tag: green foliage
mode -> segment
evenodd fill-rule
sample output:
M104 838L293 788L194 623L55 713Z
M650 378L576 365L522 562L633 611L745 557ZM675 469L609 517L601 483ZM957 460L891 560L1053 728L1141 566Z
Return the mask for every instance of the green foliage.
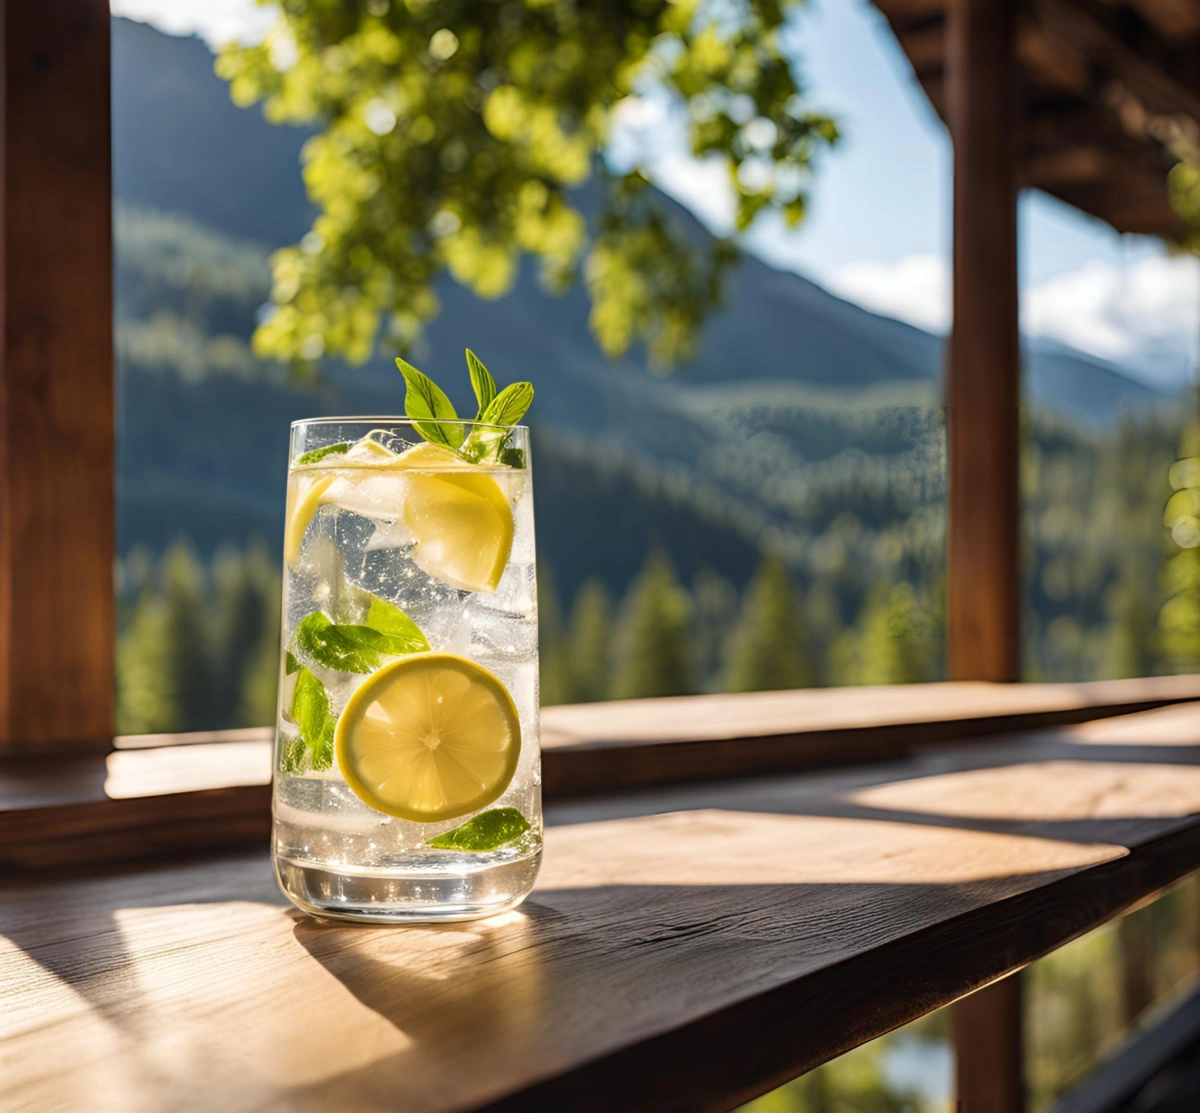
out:
M755 576L746 591L738 623L732 634L725 686L727 691L750 691L807 687L811 680L803 627L796 597L786 568L778 556L769 553L764 555Z
M901 583L894 585L879 584L872 588L859 623L860 637L858 682L864 684L897 684L923 682L937 679L940 675L939 646L943 626L941 616L925 601L919 600L910 584Z
M279 660L279 576L262 543L252 543L243 554L227 547L216 553L210 572L204 569L187 541L177 541L157 563L141 550L134 550L120 566L120 623L117 648L117 732L122 734L196 730L268 724L274 720Z
M612 690L614 698L633 698L692 694L696 689L688 641L690 601L687 593L679 583L670 562L664 554L657 552L651 555L633 582L622 606L615 638L615 668Z
M692 659L705 690L719 689L723 686L731 644L737 625L739 613L739 593L733 583L710 568L702 568L695 577L692 585L691 634Z
M226 47L216 65L238 105L263 101L269 120L321 126L305 148L305 183L321 213L300 245L273 257L275 314L255 334L258 354L311 365L325 353L364 363L376 346L383 316L392 341L406 345L439 310L433 283L443 269L482 297L497 298L512 288L522 254L538 260L546 287L562 291L583 265L593 303L592 330L611 355L642 339L662 364L687 353L700 320L718 298L720 274L732 254L728 243L703 252L639 194L640 171L614 178L600 159L625 98L662 89L686 114L693 152L726 165L741 230L765 212L777 212L793 225L804 215L804 185L819 152L837 140L837 125L805 103L793 63L781 50L781 30L798 0L745 0L734 6L705 5L698 0L616 0L610 3L463 0L439 5L361 0L292 0L261 45ZM608 200L594 242L569 192L597 174Z
M741 1107L740 1113L935 1113L937 1107L922 1094L906 1085L889 1084L884 1067L886 1058L907 1043L911 1044L921 1039L920 1030L926 1022L918 1021L907 1028L863 1045Z
M569 627L569 661L572 702L591 702L607 699L612 686L612 602L602 583L596 579L588 579L582 586L576 596L572 608Z
M552 567L542 561L537 568L537 593L539 652L539 696L542 707L573 702L573 695L567 644L562 626L560 606Z

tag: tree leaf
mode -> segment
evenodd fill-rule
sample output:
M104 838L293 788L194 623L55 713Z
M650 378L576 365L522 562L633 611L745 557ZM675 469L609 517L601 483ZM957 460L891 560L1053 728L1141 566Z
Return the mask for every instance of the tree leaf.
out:
M347 443L338 443L317 449L311 450L301 455L297 460L297 464L304 465L316 463L331 455L338 454L343 454L348 451L351 446Z
M531 829L531 825L517 808L505 807L486 811L474 817L462 826L429 840L427 845L436 848L478 853L493 850L515 841Z
M517 382L509 385L494 398L485 411L480 420L487 424L502 426L512 426L518 424L530 407L534 396L534 388L530 382Z
M317 611L309 615L298 624L293 636L296 654L332 670L357 673L370 673L381 665L378 651L345 633L346 627L335 626L323 612Z
M466 358L471 382L478 404L476 420L480 419L487 408L496 396L498 391L497 385L491 374L475 354L470 349L466 349Z
M395 362L407 384L405 403L406 414L424 439L456 450L461 445L466 435L466 430L462 424L443 424L443 422L455 422L458 416L454 407L444 392L426 375L398 357ZM419 419L437 419L437 423L423 421Z

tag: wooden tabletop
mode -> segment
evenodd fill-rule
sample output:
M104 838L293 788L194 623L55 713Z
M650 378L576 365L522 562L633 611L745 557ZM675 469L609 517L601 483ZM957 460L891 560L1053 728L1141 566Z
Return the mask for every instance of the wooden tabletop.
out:
M545 865L536 891L521 909L489 921L438 928L380 929L322 924L293 911L277 893L263 852L39 881L30 876L0 881L0 1073L8 1111L155 1111L447 1111L485 1109L725 1110L849 1048L1015 969L1200 867L1200 708L1183 706L928 754L887 768L703 785L557 805L550 810Z

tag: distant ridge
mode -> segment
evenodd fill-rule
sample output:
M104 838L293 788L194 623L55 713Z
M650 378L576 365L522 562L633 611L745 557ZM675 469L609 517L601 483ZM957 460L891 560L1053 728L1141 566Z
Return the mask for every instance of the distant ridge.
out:
M306 230L311 214L300 177L300 153L308 131L265 123L259 108L239 109L230 102L226 85L212 73L212 53L198 37L171 37L143 24L116 17L113 22L114 88L114 182L119 200L187 216L218 231L271 248L294 241ZM845 388L897 381L936 381L941 361L941 339L914 327L870 312L833 295L815 283L747 256L731 278L728 308L714 316L705 331L698 358L674 376L679 386L766 380ZM443 313L428 332L431 368L460 360L463 337L482 337L504 365L613 371L587 332L587 302L578 287L562 298L548 298L526 274L512 294L498 303L485 303L449 281L442 284ZM1027 344L1029 398L1067 416L1101 425L1111 423L1123 408L1142 408L1166 401L1167 396L1123 373L1119 368L1055 343ZM667 201L697 239L709 235L689 213ZM623 367L626 374L647 375L639 356L631 355Z

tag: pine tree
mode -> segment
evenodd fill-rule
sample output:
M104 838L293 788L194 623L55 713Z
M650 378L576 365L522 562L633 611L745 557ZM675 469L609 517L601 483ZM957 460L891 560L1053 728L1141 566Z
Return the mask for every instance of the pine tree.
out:
M1135 577L1127 573L1116 586L1112 594L1111 608L1112 620L1107 632L1105 674L1113 678L1147 676L1156 673L1158 664L1156 650L1155 601Z
M622 604L615 641L616 659L612 690L615 698L631 698L691 694L695 691L688 641L689 599L666 556L661 553L653 553L632 583Z
M214 679L211 664L204 572L189 542L181 539L173 544L163 558L161 574L165 615L166 690L178 712L178 724L171 729L179 730L209 729L218 724L214 702Z
M597 579L588 579L577 592L572 608L568 640L572 702L595 702L607 699L611 688L612 642L612 603L602 583Z
M778 556L768 553L763 556L753 579L746 590L739 618L730 643L725 686L728 691L749 691L808 687L811 678L799 608L786 567Z
M269 554L261 541L255 541L244 552L230 546L221 546L214 557L212 571L214 594L212 612L213 689L211 714L216 725L229 726L243 722L245 713L256 713L245 707L247 678L256 668L264 673L259 680L260 688L251 701L261 707L270 702L271 712L265 723L274 715L274 698L268 696L265 677L270 671L268 658L278 659L279 578Z
M116 652L116 730L118 734L158 733L179 730L182 718L170 681L168 619L164 598L155 586L147 584L143 589L132 609L130 621L119 637Z
M541 705L547 706L571 702L573 698L571 687L571 669L568 646L562 630L561 614L553 571L548 564L543 563L538 566L538 589L537 593L539 648L539 692Z
M937 657L936 620L930 609L921 606L911 585L901 583L893 585L879 584L870 591L860 619L860 684L899 684L929 681L937 677Z
M702 688L708 691L721 690L725 679L724 675L730 640L738 619L738 590L728 579L711 569L705 567L697 574L692 587L692 656Z

